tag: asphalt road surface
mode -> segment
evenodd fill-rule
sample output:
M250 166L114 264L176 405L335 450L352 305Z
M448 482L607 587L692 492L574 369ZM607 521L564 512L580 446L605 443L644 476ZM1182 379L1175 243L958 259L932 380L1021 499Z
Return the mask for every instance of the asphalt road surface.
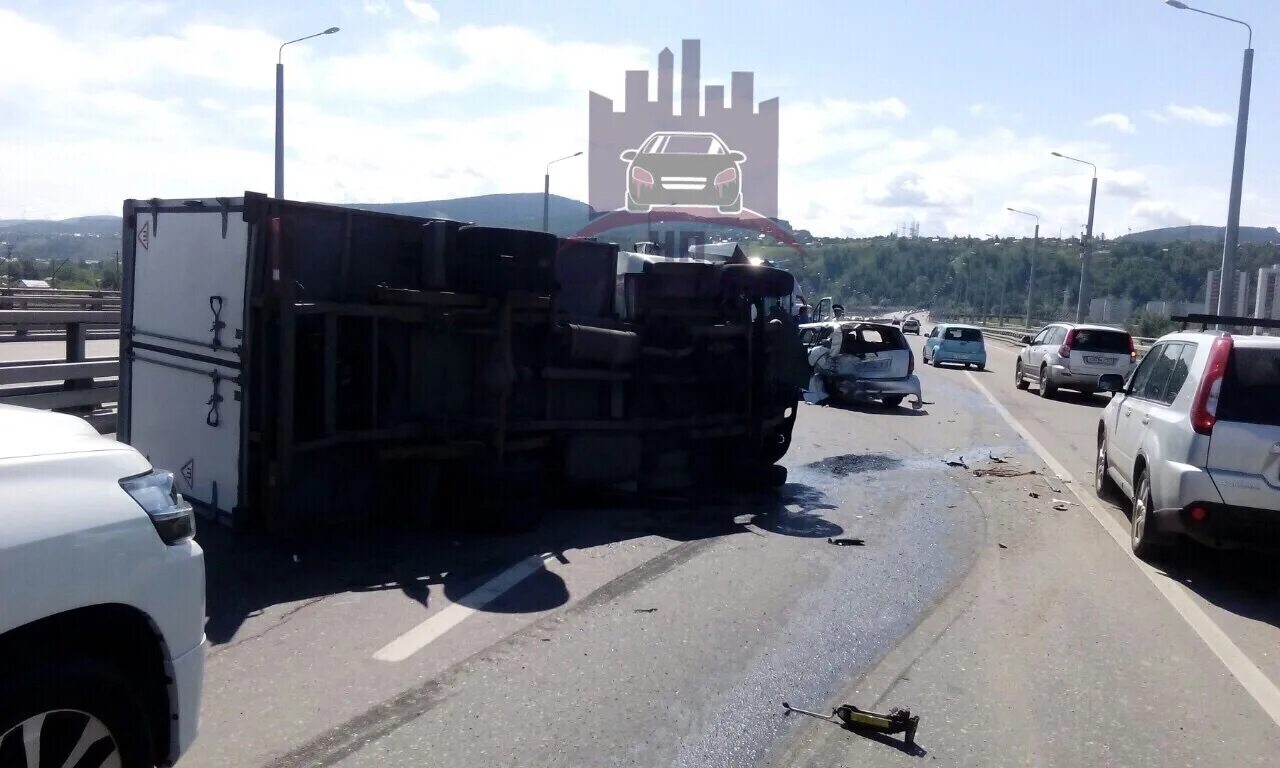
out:
M1045 400L1012 387L1013 349L991 344L987 372L920 367L927 407L923 410L801 405L786 486L776 493L722 496L702 501L613 499L556 511L531 533L499 538L377 532L287 545L236 536L207 524L198 535L208 554L208 662L200 738L180 766L571 766L1160 765L1274 765L1280 750L1280 635L1275 573L1269 558L1185 548L1154 569L1136 562L1126 549L1127 509L1096 501L1091 490L1095 426L1106 396ZM866 708L910 707L921 719L916 748L783 712L782 701L823 712L844 701ZM863 539L861 547L829 544L828 539ZM974 476L975 468L1011 475Z

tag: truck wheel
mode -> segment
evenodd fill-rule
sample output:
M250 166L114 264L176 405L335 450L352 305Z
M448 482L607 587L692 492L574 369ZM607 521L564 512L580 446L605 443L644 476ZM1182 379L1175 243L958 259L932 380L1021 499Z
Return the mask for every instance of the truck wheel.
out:
M898 408L906 397L903 395L891 395L882 397L881 401L883 405L889 408Z
M0 685L0 766L61 766L81 742L90 742L76 766L120 766L124 768L140 768L154 765L160 757L152 755L150 721L134 692L138 685L106 663L86 658L59 660L48 665L24 663L28 671L17 671ZM39 761L31 762L37 755L27 753L27 744L37 745Z

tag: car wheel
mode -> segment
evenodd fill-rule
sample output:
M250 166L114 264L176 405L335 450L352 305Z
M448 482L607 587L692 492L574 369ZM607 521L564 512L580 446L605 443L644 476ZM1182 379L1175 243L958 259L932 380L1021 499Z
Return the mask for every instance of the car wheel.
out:
M941 362L937 359L936 354L931 361L932 365L936 368L941 368Z
M1016 362L1014 375L1015 381L1015 387L1020 390L1027 390L1029 387L1029 383L1024 376L1022 370L1022 364L1020 360Z
M1117 487L1114 481L1107 472L1108 466L1107 440L1104 432L1100 432L1095 464L1095 492L1098 497L1104 499L1109 499L1115 496Z
M976 370L981 371L979 372L984 371L986 370L985 365L986 364L980 363L975 365Z
M70 659L47 665L38 665L0 684L0 765L48 767L63 766L75 752L81 753L74 765L94 768L139 768L152 765L150 722L134 692L139 686L105 663L84 659Z
M1145 560L1153 558L1161 548L1156 542L1152 527L1151 514L1152 502L1149 476L1149 472L1144 468L1139 476L1131 514L1131 548L1135 556Z
M896 408L901 405L906 395L891 395L882 397L881 400L882 404L889 408Z
M1046 367L1042 366L1040 370L1039 393L1042 398L1052 398L1056 395L1057 387L1049 380Z

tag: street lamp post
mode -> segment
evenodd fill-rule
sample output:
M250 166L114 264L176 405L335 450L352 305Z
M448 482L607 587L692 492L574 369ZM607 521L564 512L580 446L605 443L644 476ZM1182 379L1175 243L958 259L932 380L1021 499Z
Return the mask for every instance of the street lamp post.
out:
M1035 219L1033 247L1030 259L1027 290L1025 327L1031 328L1032 304L1035 265L1038 253L1038 244L1040 223L1038 215L1028 212L1008 207L1007 211L1022 215L1030 216Z
M1052 151L1051 155L1070 160L1090 166L1093 170L1087 223L1081 258L1080 282L1077 299L1076 323L1083 322L1087 316L1089 301L1089 268L1092 249L1092 235L1094 220L1097 186L1097 167L1093 163Z
M550 168L553 164L582 155L583 151L578 151L574 153L551 161L546 164L544 171L544 189L542 231L548 231L549 225L549 202Z
M1244 51L1228 212L1224 241L1219 284L1219 295L1216 310L1219 316L1233 315L1232 304L1234 264L1238 244L1241 198L1250 98L1253 55L1251 26L1244 21L1198 9L1177 0L1166 0L1166 4L1177 9L1191 11L1242 25L1248 30L1248 44Z
M274 196L278 198L283 198L283 114L284 110L283 93L284 71L282 61L283 48L288 45L324 35L330 35L340 31L338 27L330 27L324 31L286 42L279 45L276 73L275 151Z

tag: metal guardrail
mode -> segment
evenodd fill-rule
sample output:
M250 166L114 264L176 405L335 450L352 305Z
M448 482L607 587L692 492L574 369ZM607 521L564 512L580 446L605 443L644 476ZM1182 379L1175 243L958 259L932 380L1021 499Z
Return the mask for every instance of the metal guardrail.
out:
M118 402L118 358L86 358L85 341L91 337L90 328L112 328L118 336L120 318L119 309L0 309L0 330L7 328L24 331L39 330L10 336L10 341L50 341L56 339L65 341L65 356L60 360L13 360L0 363L0 404L69 411L84 417L101 432L115 432L116 420L114 404Z
M1016 326L994 326L984 322L974 322L973 324L983 328L984 336L1018 346L1022 345L1022 339L1025 335L1034 337L1044 326L1031 328ZM1134 346L1139 356L1143 355L1155 343L1156 339L1147 337L1139 337L1133 336Z

